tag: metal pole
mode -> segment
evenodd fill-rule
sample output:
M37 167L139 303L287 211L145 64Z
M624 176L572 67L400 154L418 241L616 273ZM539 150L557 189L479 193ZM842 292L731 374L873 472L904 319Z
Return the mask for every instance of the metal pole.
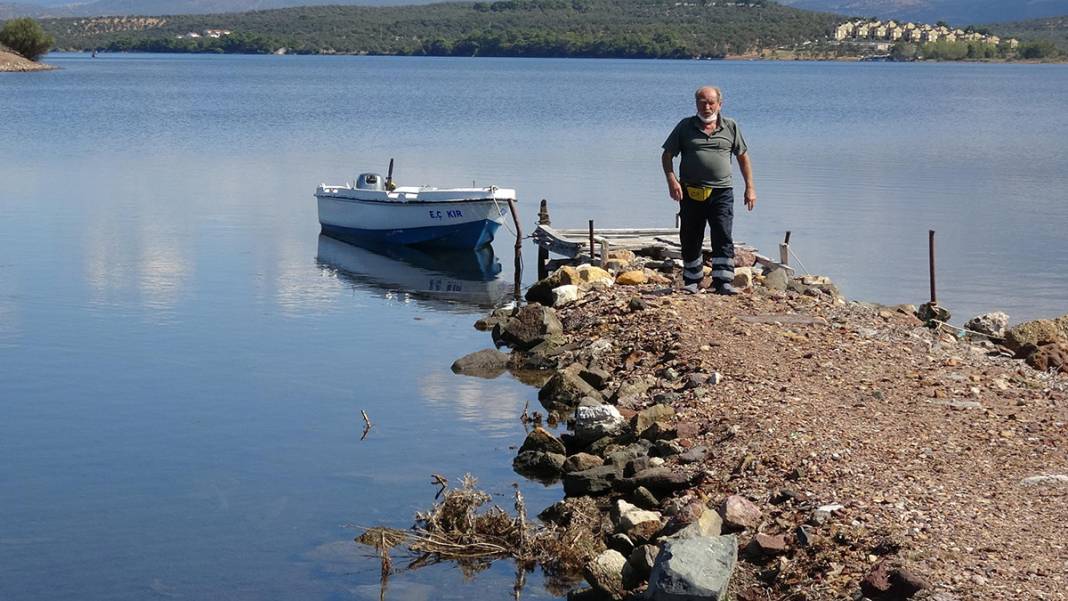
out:
M595 250L594 235L594 220L590 219L589 222L589 233L590 255L590 264L593 265L594 263Z
M791 235L791 231L787 230L785 234L784 243L788 245L790 243Z
M538 245L538 252L537 262L538 272L538 279L539 281L548 277L547 268L548 258L548 250ZM542 199L540 204L538 225L551 226L547 204L547 199Z
M521 301L522 259L521 254L522 244L522 231L514 199L508 199L509 210L510 210L516 230L516 238L514 250L515 254L514 294L514 299L517 308Z
M935 249L935 230L929 230L929 261L930 283L930 302L933 306L937 304L936 285L936 272Z

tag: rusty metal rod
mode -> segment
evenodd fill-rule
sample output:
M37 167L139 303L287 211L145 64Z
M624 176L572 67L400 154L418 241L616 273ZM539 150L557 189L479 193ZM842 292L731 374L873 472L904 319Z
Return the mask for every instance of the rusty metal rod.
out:
M935 249L935 230L929 230L929 261L930 283L930 302L933 306L937 304L936 285L936 272Z
M515 233L516 237L514 249L515 253L514 295L515 304L518 309L521 301L521 292L522 258L521 254L522 244L522 231L514 199L508 199L508 206L516 229Z
M589 222L589 233L590 255L590 264L593 265L594 263L595 250L594 235L594 220L590 219Z

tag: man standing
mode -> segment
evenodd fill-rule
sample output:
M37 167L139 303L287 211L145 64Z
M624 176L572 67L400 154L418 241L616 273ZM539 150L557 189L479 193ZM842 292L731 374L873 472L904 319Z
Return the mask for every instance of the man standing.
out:
M684 290L697 293L703 276L702 248L706 221L710 228L712 255L712 276L714 291L719 294L732 295L739 293L731 286L734 276L734 248L732 236L733 196L731 169L731 155L736 156L746 185L744 198L747 209L751 211L756 204L756 195L746 143L736 122L719 114L724 97L718 88L707 86L695 91L696 114L680 121L663 144L662 165L671 198L680 203L680 241L682 246ZM681 154L679 178L674 174L673 157Z

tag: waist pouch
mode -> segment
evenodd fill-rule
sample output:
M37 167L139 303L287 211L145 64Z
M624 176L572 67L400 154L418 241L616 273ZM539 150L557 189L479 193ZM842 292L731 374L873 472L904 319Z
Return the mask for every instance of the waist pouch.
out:
M714 190L712 187L708 186L695 185L685 184L684 187L687 198L695 201L702 202L706 201L712 194Z

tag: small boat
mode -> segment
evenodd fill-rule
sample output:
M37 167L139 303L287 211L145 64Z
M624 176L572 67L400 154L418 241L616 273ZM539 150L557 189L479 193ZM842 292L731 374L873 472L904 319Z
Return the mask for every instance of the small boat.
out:
M398 187L393 184L391 160L389 176L384 179L377 173L362 173L354 182L341 185L320 184L315 193L318 205L318 214L323 233L337 237L349 237L390 244L421 245L450 248L476 249L489 244L508 213L509 201L517 200L515 190L495 187L471 188Z

